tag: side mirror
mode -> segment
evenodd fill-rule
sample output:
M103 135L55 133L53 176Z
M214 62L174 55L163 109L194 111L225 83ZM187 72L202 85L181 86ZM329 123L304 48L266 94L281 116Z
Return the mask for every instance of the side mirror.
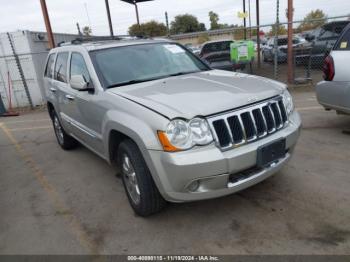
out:
M80 91L92 91L95 90L91 87L89 87L89 82L86 81L83 75L72 75L70 80L70 84L73 89Z

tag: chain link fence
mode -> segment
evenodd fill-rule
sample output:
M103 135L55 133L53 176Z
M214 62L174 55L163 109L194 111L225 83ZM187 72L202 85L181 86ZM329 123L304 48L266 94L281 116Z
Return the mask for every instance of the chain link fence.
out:
M192 46L193 49L199 48L200 49L204 41L213 41L230 40L234 41L243 40L245 30L248 39L254 41L255 45L255 56L251 66L246 66L243 71L249 73L258 75L278 80L285 83L288 83L288 73L292 74L292 84L309 84L313 85L322 80L322 69L324 60L330 51L344 27L350 22L348 14L344 16L330 17L320 20L321 19L310 20L309 23L321 25L308 30L302 30L300 25L303 21L293 21L292 72L288 72L288 40L287 31L288 23L279 23L279 19L276 19L278 23L259 26L260 44L260 62L258 58L257 41L257 37L258 27L246 27L248 28L240 27L232 28L171 36L172 39L186 45Z
M347 16L336 17L328 18L323 25L306 31L297 31L300 22L294 22L293 25L294 30L292 42L292 68L293 84L305 84L309 83L314 84L322 80L322 70L324 60L331 50L345 26L350 22ZM287 63L288 51L288 38L286 34L278 34L267 38L261 49L261 60L260 67L257 63L257 59L255 59L254 67L256 68L256 74L265 76L279 80L286 83L288 79L288 67ZM280 27L288 28L286 23L282 23ZM277 58L277 63L275 62Z
M17 108L17 111L26 111L33 108L42 107L45 103L45 91L43 85L43 75L46 59L48 52L48 43L46 33L29 31L18 31L9 33L0 33L0 104L1 106L0 111L8 110L11 104L13 108ZM63 41L70 41L78 36L77 35L63 34L55 34L54 36L57 43Z

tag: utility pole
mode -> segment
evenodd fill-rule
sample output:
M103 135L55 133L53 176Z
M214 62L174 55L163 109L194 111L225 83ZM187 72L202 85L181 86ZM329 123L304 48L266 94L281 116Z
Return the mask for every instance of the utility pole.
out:
M112 24L110 11L109 4L108 0L105 0L106 9L107 13L108 21L110 32L110 36L113 37L114 35L113 28Z
M294 80L293 77L294 79L293 56L293 12L293 0L288 0L288 44L288 83L292 84Z
M245 0L243 0L243 6L244 20L243 19L244 25L244 40L248 39L247 38L246 22L246 15L245 17L246 9Z
M51 25L45 0L40 0L42 12L43 12L43 15L46 29L48 38L49 48L51 49L55 47L55 44L52 31Z
M133 3L134 3L136 15L137 21L138 26L140 26L139 14L138 9L137 2L134 0Z
M280 28L279 17L279 0L276 0L276 21L275 28L274 45L274 78L277 79L278 77L278 42L279 26Z
M250 40L252 38L252 34L251 21L251 5L250 1L252 0L248 0L248 8L249 22L249 36Z
M170 35L169 22L168 18L168 14L169 13L165 12L165 16L167 31L169 37Z
M257 46L258 62L258 68L262 67L261 66L261 62L260 43L260 15L259 0L256 0L256 14L257 30Z

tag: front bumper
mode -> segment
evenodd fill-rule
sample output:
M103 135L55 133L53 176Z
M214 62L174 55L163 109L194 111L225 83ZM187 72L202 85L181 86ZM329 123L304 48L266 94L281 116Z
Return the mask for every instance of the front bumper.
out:
M350 103L349 96L345 94L349 93L350 87L350 82L336 81L322 81L317 84L315 89L318 102L326 109L332 109L345 114L350 115Z
M171 202L182 202L209 199L231 194L258 183L279 171L290 158L300 133L301 121L298 112L293 112L289 119L288 125L283 129L265 138L249 144L230 150L223 152L213 144L204 147L200 147L186 151L174 153L170 153L159 151L148 151L149 157L148 165L160 192L165 199ZM259 147L282 138L286 138L286 154L284 158L266 168L260 169L255 169L257 158L257 150ZM195 181L199 181L199 188L193 192L190 191L189 186Z

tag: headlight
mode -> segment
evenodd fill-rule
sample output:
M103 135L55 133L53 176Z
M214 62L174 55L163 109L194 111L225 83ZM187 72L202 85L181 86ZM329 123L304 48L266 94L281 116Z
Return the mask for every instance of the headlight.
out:
M169 123L167 128L166 130L166 134L168 138L170 143L174 146L180 149L186 149L192 147L192 135L188 123L183 120L174 120Z
M288 90L285 90L283 94L282 93L283 100L286 110L286 112L288 116L293 112L294 108L293 100L291 95Z
M187 121L179 119L172 120L168 125L165 132L158 131L158 135L161 143L165 151L176 151L185 150L190 148L196 145L206 145L212 142L213 140L212 134L208 123L205 119L199 118L194 118L193 120Z

